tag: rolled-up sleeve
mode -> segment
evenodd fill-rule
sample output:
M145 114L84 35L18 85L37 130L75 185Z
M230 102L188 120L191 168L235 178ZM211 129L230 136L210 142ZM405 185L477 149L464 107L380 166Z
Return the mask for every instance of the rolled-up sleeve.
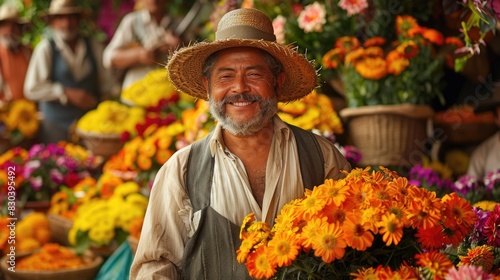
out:
M189 147L185 147L173 155L158 172L154 181L138 246L130 272L130 279L181 279L180 268L185 245L189 234L193 233L192 216L192 208L184 187L187 159L189 152Z

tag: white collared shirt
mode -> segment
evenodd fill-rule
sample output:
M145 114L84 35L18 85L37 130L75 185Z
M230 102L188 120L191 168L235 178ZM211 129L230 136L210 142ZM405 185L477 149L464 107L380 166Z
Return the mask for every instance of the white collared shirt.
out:
M24 87L26 98L36 101L46 101L59 100L64 103L66 98L62 84L54 82L51 77L52 65L52 52L49 39L45 38L38 43L33 52L27 72ZM84 78L92 70L90 61L85 59L87 51L87 47L83 38L78 39L74 53L56 32L53 37L56 48L58 49L69 68L74 79L78 81ZM100 43L95 40L91 40L91 45L96 63L99 78L98 85L103 95L111 92L110 73L101 65L103 48Z
M267 163L266 178L266 186L262 210L253 196L244 165L241 160L227 150L224 145L220 125L216 127L210 143L211 151L215 157L213 180L210 203L213 209L236 225L240 225L246 215L255 212L256 219L265 221L272 226L282 207L289 202L304 195L296 142L290 129L279 117L275 117L273 139ZM176 267L180 266L186 240L195 232L198 213L194 213L185 188L186 164L190 149L189 145L175 153L160 170L155 178L145 219L139 244L131 270L131 279L154 279L153 274L160 275L167 279L180 279ZM350 165L330 141L317 135L318 142L324 154L326 178L342 178L341 169L350 170Z

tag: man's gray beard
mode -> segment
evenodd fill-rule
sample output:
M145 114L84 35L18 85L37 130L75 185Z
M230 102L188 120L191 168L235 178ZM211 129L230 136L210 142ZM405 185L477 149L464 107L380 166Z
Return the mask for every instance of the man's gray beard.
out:
M75 39L80 36L79 30L74 30L70 31L64 30L55 30L54 28L53 32L59 36L63 41L67 42L71 41Z
M254 118L246 122L241 123L234 120L229 117L226 113L224 107L226 103L223 99L221 102L214 101L213 98L209 98L210 108L210 112L215 119L221 124L222 128L226 130L232 134L238 136L248 136L253 135L269 124L269 123L277 112L277 99L273 98L265 100L258 101L260 109L260 113Z
M12 50L17 50L20 45L20 41L10 36L0 36L0 44L6 48Z

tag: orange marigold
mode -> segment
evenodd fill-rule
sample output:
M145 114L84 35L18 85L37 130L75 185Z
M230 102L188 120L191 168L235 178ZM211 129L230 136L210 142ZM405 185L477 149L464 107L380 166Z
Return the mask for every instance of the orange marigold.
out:
M460 261L457 266L467 265L478 266L482 267L486 273L490 273L494 263L495 258L493 253L493 249L491 246L483 245L468 250L467 255L465 256L459 256Z
M355 64L355 68L358 73L363 77L367 79L378 80L384 78L387 74L387 68L385 59L380 58L367 58Z

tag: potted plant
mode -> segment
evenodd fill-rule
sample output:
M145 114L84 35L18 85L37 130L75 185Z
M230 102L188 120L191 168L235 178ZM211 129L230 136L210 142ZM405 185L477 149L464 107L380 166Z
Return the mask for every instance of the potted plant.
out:
M355 146L360 148L363 155L360 165L411 166L418 162L425 151L423 144L427 136L427 120L431 118L434 112L428 104L437 99L444 103L442 94L444 67L454 67L452 53L456 49L463 47L463 42L456 37L444 37L439 31L419 25L414 17L407 15L397 15L393 30L396 40L391 41L379 36L365 38L364 40L349 36L339 38L332 49L323 56L322 63L326 69L335 69L341 78L348 107L339 112L342 118L348 122L350 138Z

